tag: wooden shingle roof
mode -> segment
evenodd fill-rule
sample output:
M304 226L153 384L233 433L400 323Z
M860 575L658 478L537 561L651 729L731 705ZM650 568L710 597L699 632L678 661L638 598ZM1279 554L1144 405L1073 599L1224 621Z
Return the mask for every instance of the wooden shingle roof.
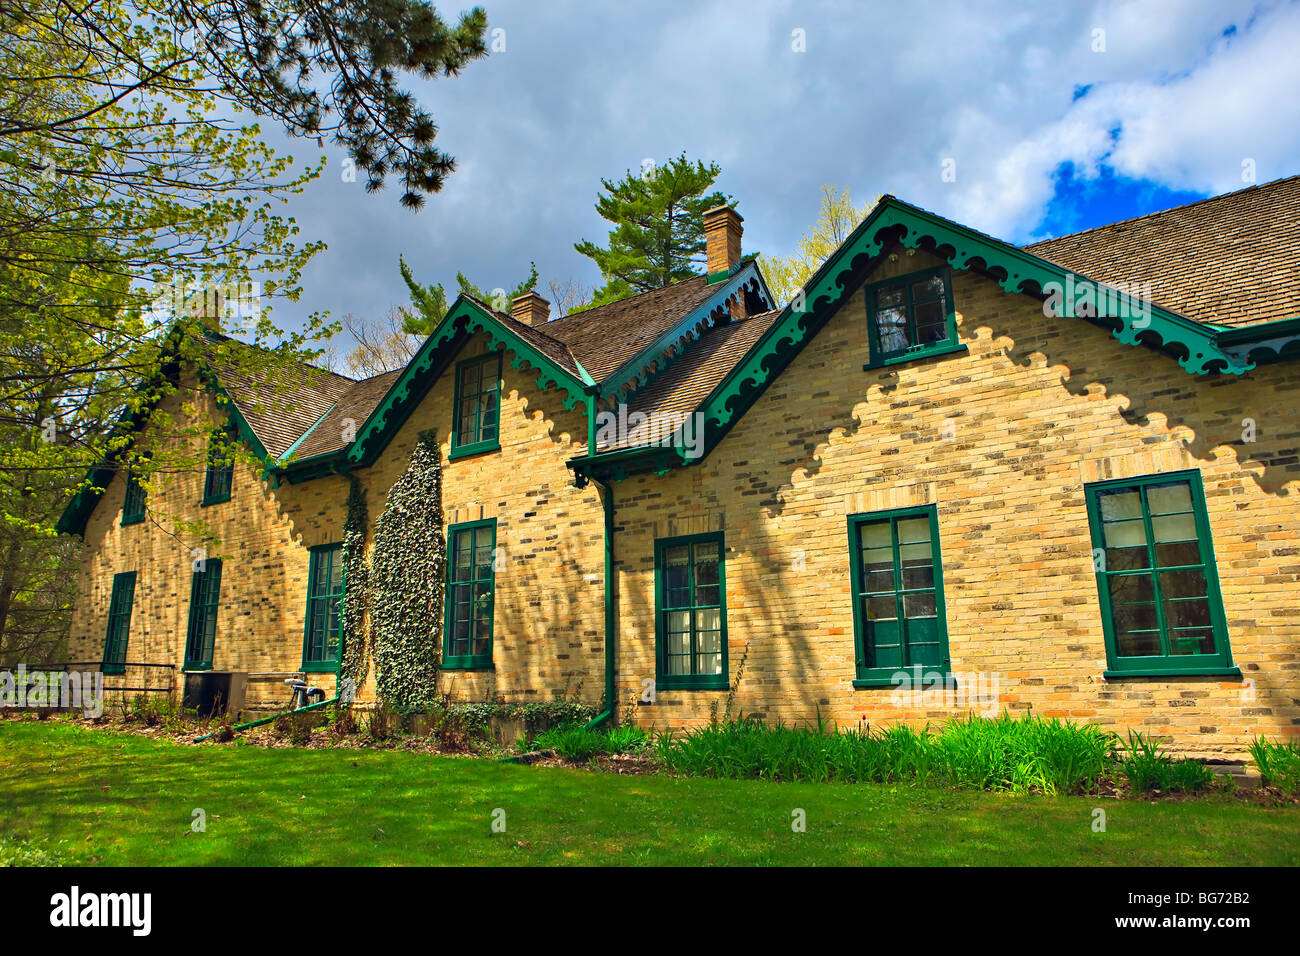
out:
M1151 282L1151 301L1199 322L1226 327L1239 327L1300 315L1300 175L1159 212L1026 246L1024 250L1101 282Z

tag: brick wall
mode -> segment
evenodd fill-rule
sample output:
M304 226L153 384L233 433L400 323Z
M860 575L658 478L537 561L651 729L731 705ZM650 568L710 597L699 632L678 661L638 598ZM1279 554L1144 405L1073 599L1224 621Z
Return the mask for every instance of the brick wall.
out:
M371 536L390 488L405 468L420 432L433 428L442 450L444 516L447 523L494 517L505 566L496 575L494 670L441 672L440 689L461 699L581 697L594 705L603 692L603 514L594 488L575 489L565 462L587 448L584 411L564 411L556 394L537 389L534 375L512 369L509 352L502 368L501 450L449 461L453 375L443 374L373 467L356 472L366 492ZM342 542L349 479L337 475L275 489L247 468L236 471L231 502L200 508L203 472L178 474L151 500L151 514L144 524L120 527L125 480L115 477L88 523L69 648L69 659L95 661L102 656L112 577L118 571L139 571L127 659L182 664L191 586L191 550L201 543L159 525L152 508L190 518L203 517L222 541L208 552L224 559L213 668L277 675L250 685L249 705L266 706L288 701L282 677L301 666L310 546ZM486 346L481 336L467 343L461 357L482 352ZM335 693L333 675L312 674L311 681ZM199 415L215 415L210 398L198 395ZM169 409L182 427L188 421L177 400ZM138 684L132 671L124 682L110 677L107 684ZM370 680L359 691L363 701L374 693Z
M1012 295L971 272L952 276L961 336L970 352L868 371L864 293L859 289L701 464L660 477L641 476L616 484L620 702L624 703L654 676L654 539L724 529L731 677L748 651L735 710L795 721L821 715L839 722L941 721L960 709L950 700L894 701L892 688L854 689L855 655L846 515L921 504L937 504L952 669L996 679L1000 706L1171 736L1178 748L1198 755L1240 754L1252 734L1300 734L1300 465L1300 365L1265 366L1243 377L1193 378L1171 358L1121 344L1084 320L1047 318L1033 298ZM1202 471L1234 659L1246 682L1207 677L1102 679L1106 656L1083 484L1103 478L1135 476L1189 468ZM673 726L703 721L721 691L659 690L655 704L638 707L638 722ZM871 281L938 265L938 259L900 251ZM1242 419L1258 422L1257 442L1242 443Z

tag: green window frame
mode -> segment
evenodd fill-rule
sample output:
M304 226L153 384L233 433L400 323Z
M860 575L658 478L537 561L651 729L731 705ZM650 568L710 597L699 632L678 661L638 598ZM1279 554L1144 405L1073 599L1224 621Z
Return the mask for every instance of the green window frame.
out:
M193 571L189 617L183 670L203 670L212 668L222 569L221 559L206 558L203 570Z
M919 358L969 351L958 338L950 268L938 267L871 283L865 289L870 359L863 369L871 369L915 360Z
M951 663L948 640L940 542L936 506L931 505L852 515L848 519L857 676L852 685L859 688L908 685L922 682L937 671L945 683L951 681Z
M456 367L450 459L500 449L500 433L501 353L495 351L458 362Z
M342 604L345 599L346 585L341 543L309 548L309 567L302 667L303 672L335 672L338 667L342 642Z
M1104 677L1188 675L1241 676L1233 663L1200 470L1189 470L1089 483L1085 489L1108 664Z
M231 440L221 430L213 431L209 446L201 506L208 506L228 502L231 498L233 482L233 459L222 453Z
M724 536L722 532L707 533L656 539L655 551L656 688L661 689L727 689L729 685Z
M447 556L444 604L444 623L442 668L447 669L491 668L494 624L496 524L495 518L451 525L447 532Z
M120 524L126 526L143 522L146 514L146 491L139 481L133 469L128 469L126 477L126 488Z
M125 673L125 666L137 571L116 573L113 577L101 672L107 675L120 675Z

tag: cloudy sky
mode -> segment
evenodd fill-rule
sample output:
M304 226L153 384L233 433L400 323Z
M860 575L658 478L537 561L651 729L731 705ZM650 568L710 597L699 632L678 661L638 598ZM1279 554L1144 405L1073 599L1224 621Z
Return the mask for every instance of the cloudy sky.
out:
M896 3L836 2L484 0L498 52L469 66L459 78L411 83L441 128L437 144L457 159L457 172L418 214L399 208L397 189L367 195L361 182L342 182L342 152L326 144L327 170L288 207L306 236L329 243L306 272L302 300L276 306L277 324L291 328L314 310L375 316L408 299L396 265L403 254L421 279L453 285L458 270L487 289L516 284L535 260L544 292L549 279L599 284L598 270L572 247L581 238L604 242L608 227L593 211L600 180L684 152L722 166L718 187L740 200L746 250L785 254L814 219L822 183L848 187L858 203L884 191L1016 243L1059 235L1300 172L1300 4L1212 0L1177 3ZM298 141L281 147L305 160L319 150ZM437 2L446 17L463 8Z

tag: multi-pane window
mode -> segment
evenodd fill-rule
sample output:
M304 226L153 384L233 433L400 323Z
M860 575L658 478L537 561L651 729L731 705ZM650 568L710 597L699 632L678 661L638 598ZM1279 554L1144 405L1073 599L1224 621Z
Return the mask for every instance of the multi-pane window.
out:
M490 520L454 525L448 529L448 568L446 578L444 649L443 667L483 667L491 665L493 624L495 539L495 520Z
M202 502L203 506L230 501L233 479L233 459L228 436L219 431L213 433L209 447Z
M872 284L866 290L873 363L910 359L959 347L956 333L954 309L947 270L941 268Z
M919 676L924 680L937 672L945 676L950 667L942 581L942 571L935 506L930 506L849 517L849 522L857 659L857 683L866 686L897 683Z
M341 609L345 588L341 545L336 544L312 549L309 553L308 591L303 661L303 670L333 670L338 664L341 638Z
M499 448L499 412L501 357L499 352L492 353L463 361L457 364L454 409L453 433L451 447L452 453L464 454Z
M126 481L126 489L121 519L121 525L127 525L141 522L145 519L146 505L146 492L135 473L133 469L128 471Z
M113 579L103 659L101 670L104 674L124 674L137 571L117 573Z
M1231 657L1199 472L1183 472L1141 478L1101 482L1087 486L1088 506L1110 670L1189 673L1231 670Z
M725 688L728 684L726 634L724 541L720 532L656 540L656 611L657 685L662 688Z
M192 579L191 599L184 664L185 669L208 669L212 667L222 567L221 559L208 558L203 561L202 570L195 570Z

